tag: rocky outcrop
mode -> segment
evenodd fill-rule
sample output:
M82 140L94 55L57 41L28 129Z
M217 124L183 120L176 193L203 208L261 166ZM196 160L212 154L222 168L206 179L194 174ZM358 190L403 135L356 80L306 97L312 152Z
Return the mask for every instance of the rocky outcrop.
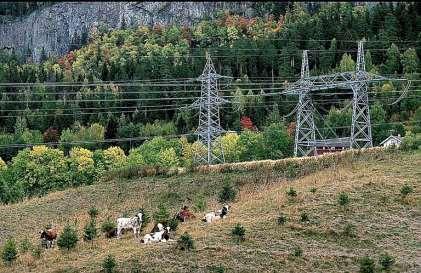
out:
M43 51L48 55L58 56L64 54L70 50L74 42L79 40L94 26L103 25L111 29L118 28L123 24L130 26L162 24L161 25L175 24L190 25L203 17L213 17L219 11L228 10L248 16L252 15L252 3L248 2L101 2L62 2L36 11L27 16L5 24L0 25L0 49L5 49L29 57L36 61L40 60Z

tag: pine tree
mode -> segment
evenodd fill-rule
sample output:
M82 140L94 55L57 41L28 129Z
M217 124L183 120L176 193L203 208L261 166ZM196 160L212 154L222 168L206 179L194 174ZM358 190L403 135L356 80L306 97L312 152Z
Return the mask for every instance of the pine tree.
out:
M403 69L403 73L407 75L407 74L411 74L416 73L419 65L419 59L415 50L416 49L410 48L409 47L401 56L401 62Z
M384 74L395 74L400 72L400 55L398 47L393 43L392 44L389 48L386 53L386 61L383 66L383 70Z

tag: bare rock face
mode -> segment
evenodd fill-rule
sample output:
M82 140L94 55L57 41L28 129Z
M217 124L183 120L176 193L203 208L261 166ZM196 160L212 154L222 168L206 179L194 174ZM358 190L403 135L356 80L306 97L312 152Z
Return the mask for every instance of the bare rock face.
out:
M35 61L39 61L43 50L47 56L59 56L68 52L77 39L88 33L91 28L100 25L113 29L118 28L123 24L129 27L142 25L151 26L156 24L167 25L172 24L189 25L203 18L215 16L219 11L228 10L241 14L251 16L250 9L252 3L248 2L101 2L62 2L36 11L27 16L5 24L0 25L0 49L6 49L31 58Z

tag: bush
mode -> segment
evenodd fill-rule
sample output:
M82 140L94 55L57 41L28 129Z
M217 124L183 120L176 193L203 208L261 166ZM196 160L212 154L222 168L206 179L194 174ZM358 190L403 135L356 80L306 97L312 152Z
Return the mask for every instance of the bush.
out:
M405 197L411 193L413 193L413 187L409 185L405 185L401 187L400 192L403 197Z
M300 216L300 221L303 222L309 222L309 217L307 213L306 212L302 212Z
M286 223L287 219L288 218L284 215L279 215L281 216L278 216L277 220L277 224L280 225L284 225Z
M314 194L315 192L316 194L317 188L314 187L310 189L310 192Z
M349 237L353 237L357 236L355 234L355 226L351 224L347 223L349 224L346 224L343 231L343 235Z
M367 257L363 257L359 262L360 266L359 272L362 273L374 273L375 266L374 262L371 258Z
M237 242L238 243L245 240L245 233L246 231L244 227L238 223L237 223L232 230L231 233L233 235Z
M176 231L178 227L179 221L179 220L175 218L172 218L167 222L167 226L169 226L171 231Z
M69 225L66 225L63 230L63 231L60 235L57 241L57 245L58 245L60 249L65 249L69 250L73 248L77 245L78 239L76 229Z
M107 273L111 273L115 272L115 268L117 264L115 259L110 253L104 260L102 264L103 271Z
M97 230L95 221L96 220L92 219L85 225L84 230L84 232L83 237L84 241L91 241L96 238L97 234Z
M48 143L52 142L54 143L58 142L60 138L58 130L50 127L43 133L43 139L44 143Z
M4 245L2 253L2 258L5 264L9 265L17 258L18 254L15 240L11 238L9 238Z
M220 158L224 158L226 163L227 162L236 162L240 160L240 158L243 148L238 140L239 140L239 136L235 133L228 133L224 135L217 138L214 147L214 153Z
M142 214L142 220L141 231L147 226L150 221L151 220L148 212L143 208L142 208L139 210Z
M278 123L273 123L266 127L263 132L264 154L266 159L279 159L291 156L292 154L292 140L288 135L286 127L282 124Z
M297 193L294 188L290 187L288 191L286 192L287 196L292 197L296 197L297 195Z
M209 266L209 270L210 272L219 273L225 273L225 267L222 265L211 265L213 266Z
M43 250L41 246L39 245L38 245L32 248L32 250L31 255L35 258L40 258Z
M193 240L191 236L191 235L186 232L184 234L180 236L180 237L177 241L177 245L179 249L184 250L186 251L195 249L195 245Z
M104 161L105 167L110 170L115 169L121 168L121 167L125 166L126 162L126 156L123 150L119 147L111 147L103 151Z
M199 141L195 141L194 143L189 143L186 137L182 136L179 141L181 148L181 162L183 166L190 168L194 166L198 163L197 159L206 156L207 150L203 143Z
M99 212L97 208L95 207L91 207L88 211L88 213L91 219L95 219L97 216Z
M194 210L197 212L204 212L207 207L207 203L206 198L202 195L200 195L196 197L194 205Z
M98 175L93 158L93 153L87 149L76 147L71 149L68 160L69 164L70 177L72 184L76 186L81 185L89 185L96 181Z
M21 241L20 246L20 251L21 253L25 253L29 251L32 247L32 245L30 241L26 238L25 239Z
M30 130L26 129L18 136L18 142L24 144L38 144L38 145L43 143L43 136L41 132L37 130Z
M293 256L297 257L301 257L303 253L303 250L298 246L296 246L295 248L294 246L293 253L292 252Z
M84 127L77 123L73 127L73 129L65 129L62 133L60 138L60 142L90 142L88 143L82 143L78 145L84 148L93 150L102 146L98 142L104 140L105 132L105 128L101 125L97 123L92 124L88 127ZM70 150L72 146L71 144L61 144L60 147L66 151Z
M35 146L31 149L25 149L20 151L17 156L13 158L11 166L10 166L17 181L21 181L25 191L29 196L38 195L42 195L53 189L61 189L69 185L69 170L67 162L63 152L57 149L49 148L43 145L39 146Z
M230 181L227 181L224 185L218 196L220 204L221 203L222 203L234 201L235 198L237 193L232 184Z
M172 168L176 167L180 165L180 162L178 157L174 148L168 148L168 149L161 150L158 156L159 158L158 162L158 166L164 168Z
M419 148L421 145L421 134L414 134L413 132L409 131L405 133L405 137L403 137L402 143L400 147L402 150L406 151L419 149Z
M23 182L22 180L17 180L11 168L7 168L7 169L0 172L0 200L1 202L6 204L16 202L22 200L25 195L25 191L24 187Z
M104 234L105 232L107 236L112 233L113 230L116 229L116 223L109 218L107 218L102 224L101 226L101 230Z
M248 130L246 130L241 133L239 138L238 141L238 146L242 148L240 156L240 160L243 161L259 160L265 158L265 155L263 139L263 134L261 133L255 132Z
M391 268L395 261L394 258L387 253L383 253L385 254L380 255L379 259L379 263L381 266L383 270L389 270Z
M339 205L344 206L348 205L350 201L349 200L348 194L344 192L343 192L339 194L338 201Z
M154 215L154 220L158 223L167 223L170 217L170 214L166 208L166 207L161 204L158 208L158 210Z
M167 140L162 137L155 137L151 140L145 141L141 146L136 149L138 153L142 154L144 161L144 165L152 167L175 167L179 165L179 156L181 152L181 143L177 140Z

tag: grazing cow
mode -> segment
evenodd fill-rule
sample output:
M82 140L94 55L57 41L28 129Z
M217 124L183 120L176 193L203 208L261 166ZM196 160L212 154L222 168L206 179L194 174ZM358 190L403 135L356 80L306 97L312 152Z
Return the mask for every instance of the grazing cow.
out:
M194 214L191 212L189 210L187 206L184 206L181 211L177 214L176 219L181 220L179 221L184 222L190 219L192 219L196 218Z
M51 229L47 229L40 232L40 237L42 241L42 245L46 248L52 248L54 244L54 240L58 239L57 238L57 234L56 230L49 228Z
M117 238L120 238L121 233L123 229L132 229L135 237L137 239L143 219L142 217L142 213L138 213L135 217L127 218L118 218L117 221Z
M144 237L141 241L141 243L148 244L148 243L159 242L165 242L169 240L169 235L170 227L166 227L166 228L156 232L147 234Z
M205 215L202 220L204 222L210 223L216 220L222 219L226 217L229 211L229 207L228 205L224 205L224 207L216 212L212 212L205 214Z

